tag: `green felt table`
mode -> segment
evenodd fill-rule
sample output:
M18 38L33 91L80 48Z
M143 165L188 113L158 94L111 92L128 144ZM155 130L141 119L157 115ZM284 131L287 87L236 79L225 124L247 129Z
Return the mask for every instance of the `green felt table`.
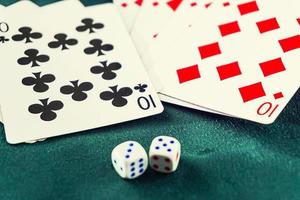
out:
M31 200L56 199L82 199L86 200L113 199L198 199L216 199L221 200L225 199L252 200L263 199L278 200L300 200L300 92L298 92L274 124L266 126L238 119L220 116L166 104L164 113L152 117L103 128L96 129L66 136L49 139L44 142L33 144L10 145L6 143L3 125L0 125L0 200L12 200L27 199ZM111 150L118 144L127 140L135 140L139 142L148 150L150 141L158 135L169 135L174 136L182 142L182 156L180 166L175 173L168 175L159 174L149 170L140 178L133 180L123 180L113 170L110 158ZM104 2L84 0L85 5L89 5ZM40 5L44 5L52 1L35 1ZM0 1L7 6L14 1Z

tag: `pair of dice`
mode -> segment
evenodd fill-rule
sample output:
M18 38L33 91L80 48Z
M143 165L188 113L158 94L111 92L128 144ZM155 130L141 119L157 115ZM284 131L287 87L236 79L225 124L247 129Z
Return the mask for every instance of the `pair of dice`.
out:
M111 155L112 161L113 166L116 171L122 178L133 179L138 177L143 174L146 170L148 166L148 158L147 154L145 150L138 142L132 141L127 141L116 146L113 150ZM175 171L178 166L181 153L181 146L178 140L172 137L166 136L158 136L152 141L149 152L149 158L150 166L153 170L164 173L170 173Z

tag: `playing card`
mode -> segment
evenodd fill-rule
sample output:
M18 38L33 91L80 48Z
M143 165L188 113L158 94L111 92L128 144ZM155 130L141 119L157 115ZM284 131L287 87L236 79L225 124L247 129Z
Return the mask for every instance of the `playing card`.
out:
M192 103L242 118L266 124L272 123L295 93L299 86L299 81L296 75L298 70L300 44L299 37L299 26L295 17L289 13L290 8L288 4L268 0L246 1L234 1L234 6L219 10L218 15L206 15L210 22L200 22L197 26L193 25L183 36L184 40L177 40L174 46L170 46L168 52L155 67L157 71L163 86L163 94L174 96Z
M75 6L79 6L82 7L83 5L78 1L64 0L66 1L60 1L56 3L53 3L47 6L41 7L35 5L40 3L43 4L43 2L37 1L34 2L34 3L31 1L25 1L25 0L22 2L23 6L22 4L23 9L30 8L31 11L35 10L33 9L38 9L38 11L41 11L43 9L55 9L59 7L64 7L70 8ZM26 142L24 143L30 143L30 144L45 140L45 138L37 140L24 141ZM15 5L8 7L4 7L6 12L11 12L9 11L13 10L16 5ZM3 122L2 119L2 115L0 111L0 121ZM2 42L9 42L9 40L7 41ZM0 101L1 103L1 98ZM3 23L2 25L4 25ZM10 38L6 38L8 39Z
M9 42L10 42L10 39L6 36L9 30L9 28L8 24L0 19L0 47ZM11 7L6 7L2 5L0 5L0 15L2 14L10 8ZM25 1L27 2L23 2L27 5L27 4L32 7L36 7L37 6L33 3L29 1ZM2 115L2 111L1 113L0 111L0 122L4 123L3 122ZM0 105L1 103L1 96L0 98ZM0 110L1 111L1 108Z
M35 7L39 10L37 11L41 11L43 9L47 9L51 10L56 9L60 7L61 7L65 9L71 9L77 6L78 7L84 7L82 3L79 1L69 0L59 1L49 4L46 1L46 5L44 0L40 1L37 0L33 2L41 7ZM46 140L48 138L44 138L37 140L25 141L25 143L32 144L38 142L42 142Z
M67 15L59 16L66 8L45 9L41 12L37 12L21 17L23 8L21 2L14 8L14 12L5 13L3 19L10 27L9 36L13 41L0 49L1 53L5 51L7 56L1 62L1 66L9 66L5 68L1 67L1 88L7 92L1 103L5 126L6 137L9 143L16 143L61 135L123 122L156 114L162 112L163 108L134 47L124 26L116 8L113 4L105 4L86 8L72 7ZM25 12L30 12L29 7Z
M131 32L133 26L136 18L142 5L143 1L144 0L113 0L114 3L117 7L121 15L126 27L129 32Z
M195 24L200 23L204 21L209 21L209 19L205 18L209 15L205 15L207 11L213 15L217 15L219 9L225 8L231 5L229 0L208 0L204 1L194 1L185 6L190 8L181 9L181 11L176 13L176 14L160 32L158 36L153 40L149 46L149 54L151 55L151 59L147 59L150 61L145 65L150 67L154 65L155 61L160 59L160 57L164 55L159 53L159 49L164 48L168 48L177 38L181 38L183 33L185 33L186 29L190 29L194 23ZM188 13L184 11L188 9ZM166 50L168 49L163 49Z
M235 117L230 115L229 115L225 113L220 112L215 110L210 109L194 104L193 104L189 102L184 101L180 99L178 99L174 97L168 96L164 94L160 94L159 92L159 97L161 101L172 104L184 107L189 108L196 110L212 113L219 114L221 115Z
M164 27L175 14L177 12L178 12L187 1L179 0L163 0L159 1L155 0L145 0L142 7L136 20L132 31L131 36L142 59L144 63L147 63L147 59L149 58L149 54L148 49L152 41L158 35L160 30Z
M179 37L186 31L191 28L193 24L196 24L204 20L209 19L208 15L204 15L203 13L208 11L212 15L216 15L219 9L223 7L225 8L231 5L230 1L226 0L214 0L216 1L207 2L200 6L195 2L190 4L193 9L188 12L177 12L176 16L168 24L160 33L158 37L152 42L149 48L150 55L152 55L152 60L150 60L150 63L146 63L149 67L153 66L156 61L159 61L161 56L165 56L159 52L168 51L168 47ZM162 101L194 109L202 111L208 112L234 117L225 113L220 112L187 102L177 98L175 93L174 97L169 96L160 93L159 96ZM163 50L161 49L166 48Z
M160 59L160 56L163 56L165 54L159 54L163 51L157 51L157 49L166 48L177 38L180 37L181 33L184 29L190 28L193 23L202 19L206 20L205 18L201 17L202 13L207 11L207 9L210 9L210 12L213 12L215 7L217 8L222 7L226 7L230 5L230 2L227 0L217 0L215 1L209 0L205 1L192 1L188 4L184 4L184 8L177 12L175 16L171 20L160 32L158 36L152 42L149 47L148 55L149 59L144 59L144 63L150 70L156 61ZM160 98L162 101L190 108L202 111L222 114L218 112L198 105L197 105L186 102L176 98L177 97L171 97L163 94L159 94ZM161 84L160 88L164 87ZM224 115L228 115L223 113L222 113Z
M144 3L134 27L132 37L147 68L151 78L153 80L157 79L153 75L151 67L153 63L152 56L152 52L148 51L148 47L152 47L151 46L159 36L160 31L164 29L164 26L168 24L171 19L175 25L177 20L172 20L175 16L179 16L184 17L187 12L188 14L190 10L196 11L194 10L201 10L207 8L213 0L197 1L192 0L186 1L177 0L173 1L151 1L149 0ZM160 100L175 104L187 106L188 104L187 102L181 101L162 94L160 96ZM207 111L207 109L197 106L191 104L189 107L194 109ZM158 92L162 86L158 84L155 85ZM159 81L154 81L156 83Z
M225 7L231 4L226 0L217 0L215 1L209 0L205 1L191 1L188 3L183 5L183 8L178 12L175 15L166 26L162 29L157 37L152 41L150 45L148 54L144 56L144 64L147 66L148 70L152 70L152 67L156 61L160 59L160 55L161 56L165 55L159 53L163 51L157 51L157 49L166 48L177 38L180 37L180 33L185 29L189 28L195 20L194 18L197 18L197 20L206 19L201 17L202 13L207 11L208 8L212 10L209 11L213 13L214 7ZM168 96L163 94L159 94L160 99L165 102L198 110L207 112L216 113L224 115L228 115L227 114L216 111L197 105L178 99L175 97ZM145 56L149 57L149 59L145 59ZM153 73L152 77L155 77L155 73ZM159 88L164 87L161 84Z
M201 17L202 13L208 11L206 10L210 9L213 4L214 0L201 1L197 0L199 1L192 1L191 0L189 4L184 4L184 6L188 8L181 9L179 12L178 11L175 15L160 31L156 38L151 44L149 48L154 48L152 47L156 45L160 45L160 43L163 47L165 41L168 45L170 41L172 42L174 38L178 37L180 33L179 32L190 27L193 23L196 17L200 20L202 19ZM216 3L219 7L219 2L222 2L219 0L215 0ZM188 9L188 12L184 11Z

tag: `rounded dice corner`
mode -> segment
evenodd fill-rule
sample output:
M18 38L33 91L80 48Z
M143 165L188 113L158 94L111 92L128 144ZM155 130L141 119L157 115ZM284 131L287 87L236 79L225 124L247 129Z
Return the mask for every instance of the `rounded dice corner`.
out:
M118 175L123 178L127 177L126 176L125 168L124 163L121 162L119 157L117 156L119 155L112 154L111 160L112 158L112 163L113 167Z

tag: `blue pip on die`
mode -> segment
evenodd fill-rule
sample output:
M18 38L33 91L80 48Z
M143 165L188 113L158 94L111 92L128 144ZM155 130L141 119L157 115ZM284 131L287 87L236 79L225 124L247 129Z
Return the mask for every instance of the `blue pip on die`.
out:
M112 161L113 166L116 171L122 178L133 179L138 177L143 174L146 170L148 166L148 159L147 154L145 150L138 142L132 141L127 141L125 142L120 144L114 148L111 155Z

